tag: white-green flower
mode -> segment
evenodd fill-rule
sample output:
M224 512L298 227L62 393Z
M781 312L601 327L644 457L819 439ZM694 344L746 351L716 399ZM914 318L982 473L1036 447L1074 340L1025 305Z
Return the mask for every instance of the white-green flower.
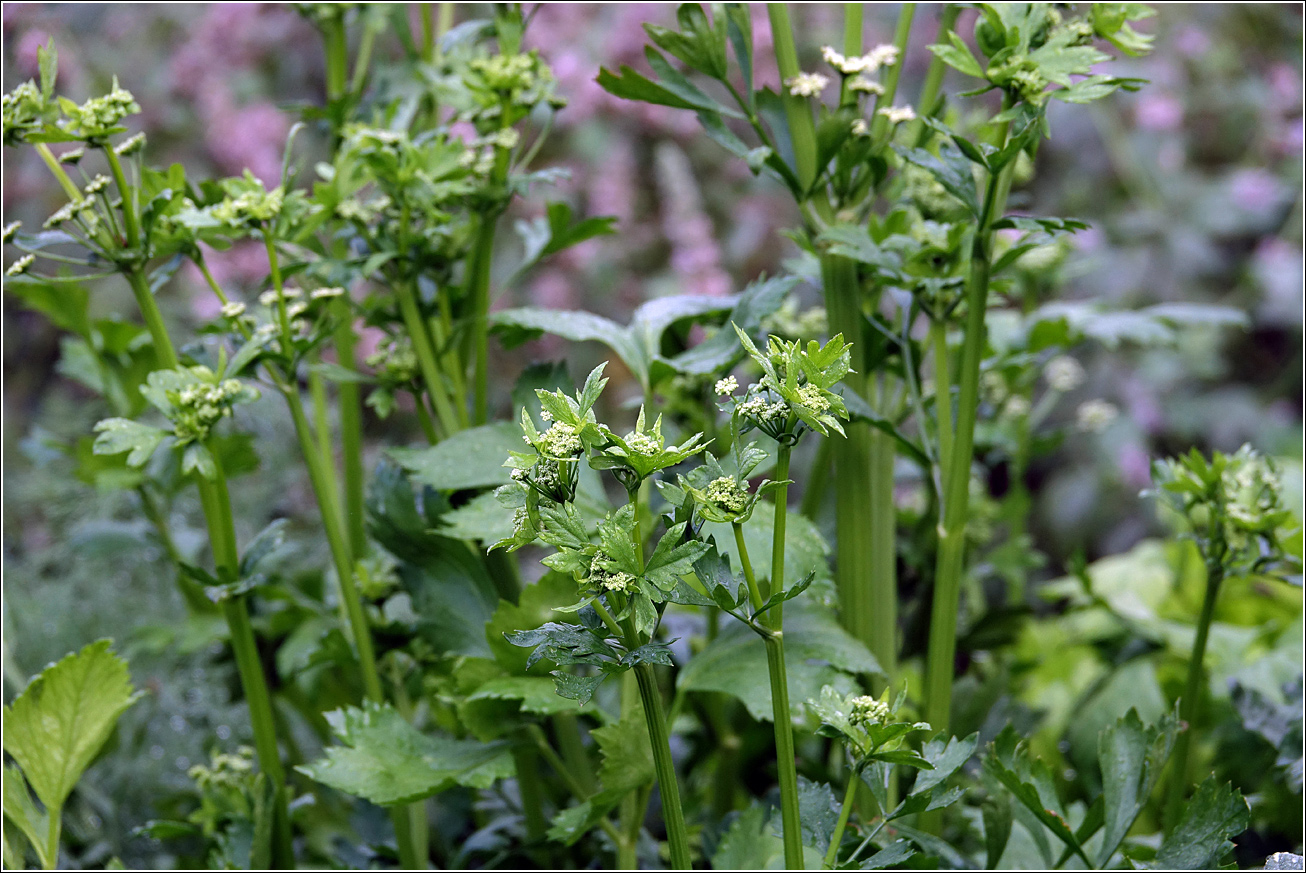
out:
M1118 417L1119 411L1115 405L1102 399L1094 399L1085 402L1078 407L1076 414L1076 423L1080 430L1093 433L1102 433Z
M878 114L887 118L889 122L895 124L915 119L916 115L913 108L909 106L893 106L879 109Z
M786 80L785 85L792 96L807 97L816 97L827 87L830 81L828 77L818 73L801 73Z
M718 396L725 396L732 395L738 388L738 383L735 376L731 375L715 382L714 391Z
M27 273L30 268L35 261L35 254L28 254L19 258L10 265L6 271L6 275L10 277L17 277Z
M1048 386L1058 392L1065 393L1075 390L1084 382L1085 374L1083 367L1072 357L1062 355L1052 359L1047 363L1044 373Z

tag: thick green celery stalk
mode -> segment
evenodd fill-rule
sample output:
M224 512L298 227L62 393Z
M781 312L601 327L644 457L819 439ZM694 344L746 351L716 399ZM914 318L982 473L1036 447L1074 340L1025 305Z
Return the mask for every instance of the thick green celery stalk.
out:
M925 718L935 730L948 731L950 719L960 585L964 570L966 521L968 512L970 471L979 396L979 371L986 340L985 324L992 251L993 223L1002 216L1014 161L988 180L983 207L974 236L965 290L967 307L959 372L958 407L951 439L951 451L942 461L943 496L928 650ZM948 370L945 362L939 372Z

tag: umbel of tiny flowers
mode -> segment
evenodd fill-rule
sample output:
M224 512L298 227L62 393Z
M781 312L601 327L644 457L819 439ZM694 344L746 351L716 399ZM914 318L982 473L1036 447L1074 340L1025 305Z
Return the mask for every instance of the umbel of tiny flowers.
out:
M1226 575L1239 572L1263 572L1278 568L1300 573L1300 526L1282 501L1280 473L1272 462L1246 444L1232 455L1216 452L1209 462L1195 449L1179 458L1157 461L1153 469L1154 494L1184 520L1208 564L1219 566ZM1298 553L1293 555L1292 540Z
M622 436L603 425L598 425L605 443L589 461L594 469L610 469L632 494L645 479L657 472L676 465L703 451L711 441L704 441L702 432L695 434L680 444L666 445L662 430L662 415L658 416L651 429L646 427L645 412L641 405L634 430Z
M95 454L116 454L128 452L127 464L134 467L142 467L165 440L170 439L173 447L183 452L182 473L194 471L209 480L217 477L216 462L206 443L214 427L223 419L231 416L236 405L253 401L259 397L257 389L233 378L226 378L203 365L153 371L140 391L148 401L167 418L171 426L167 429L148 426L125 418L111 418L100 422L94 427L98 435L94 445ZM220 371L226 369L224 359Z
M740 434L756 428L779 442L793 445L807 428L827 436L831 430L843 435L840 419L848 420L849 414L841 396L831 390L851 369L851 345L844 342L842 334L837 335L823 346L810 340L805 349L800 341L789 342L773 335L769 337L767 353L760 352L745 332L733 326L747 352L763 371L762 379L748 386L741 397L730 397L723 403L723 409L730 409L740 424Z
M831 686L822 687L820 698L807 701L808 709L821 721L817 733L823 736L842 739L846 742L855 767L860 768L882 756L911 763L901 755L901 748L911 734L930 730L930 724L923 722L900 721L896 716L906 699L905 689L892 698L890 689L886 688L879 697L858 694L842 695Z
M751 442L744 446L740 440L735 440L730 457L734 471L727 472L719 460L707 453L703 465L678 478L680 489L692 498L696 516L707 522L742 524L750 518L759 499L787 482L778 482L764 479L756 488L750 491L748 479L753 470L767 458L767 453Z

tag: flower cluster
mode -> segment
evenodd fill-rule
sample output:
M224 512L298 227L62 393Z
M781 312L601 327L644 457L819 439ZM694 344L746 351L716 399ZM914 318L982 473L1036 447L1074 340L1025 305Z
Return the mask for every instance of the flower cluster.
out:
M243 178L226 180L225 185L227 197L211 209L212 218L221 223L232 226L255 225L274 219L279 215L284 205L285 193L281 185L268 192L260 179L247 169Z
M830 46L822 47L822 56L825 61L845 76L852 76L875 73L882 67L890 67L897 63L899 52L898 48L891 44L882 44L863 56L846 57Z
M1280 473L1272 462L1245 444L1232 455L1216 452L1209 462L1195 449L1179 458L1159 461L1153 467L1153 481L1160 489L1156 493L1185 518L1206 558L1230 570L1256 572L1280 562L1299 563L1301 558L1287 555L1285 549L1289 535L1299 535L1300 525L1283 503Z
M741 433L756 428L777 440L793 444L806 428L827 436L831 430L843 434L840 418L847 421L849 414L842 397L830 390L851 371L850 347L839 334L823 346L811 340L805 349L800 341L786 341L776 336L769 337L767 353L761 352L737 325L735 329L748 353L763 370L763 378L749 386L741 397L728 397L723 408L732 408L735 416L741 420Z
M179 445L204 441L212 429L222 418L230 416L234 405L245 397L247 389L238 379L227 379L215 384L193 383L168 394L173 408L170 417L173 423L175 436Z
M851 708L849 722L855 725L866 725L884 722L889 714L890 708L888 702L884 700L880 700L868 695L862 695L851 698Z

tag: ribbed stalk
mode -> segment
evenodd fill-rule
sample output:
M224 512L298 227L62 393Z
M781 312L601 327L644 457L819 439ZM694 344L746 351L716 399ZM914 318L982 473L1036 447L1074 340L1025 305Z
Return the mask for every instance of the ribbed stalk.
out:
M649 733L662 803L672 869L689 870L692 866L679 790L669 744L669 735L662 708L661 697L652 665L642 662L634 671Z
M968 511L970 470L978 402L979 369L985 346L985 321L990 269L992 225L1003 211L1014 160L986 185L985 200L974 237L966 286L966 316L959 376L959 397L951 455L940 460L944 465L944 488L927 661L927 682L926 719L936 731L948 732L949 727L956 641L959 588L964 568L965 525Z
M782 631L772 631L765 639L771 690L778 778L780 790L784 849L786 870L802 870L804 865L796 769L796 759L792 728L792 717L790 709Z
M1174 829L1182 816L1184 801L1188 786L1188 761L1205 683L1204 658L1213 615L1224 573L1223 567L1216 563L1208 563L1208 576L1206 589L1190 659L1184 693L1180 705L1180 719L1187 727L1178 735L1172 760L1164 819L1166 830Z
M337 402L339 413L344 486L343 497L343 514L352 553L356 556L363 556L367 550L365 519L365 479L363 449L361 392L357 383L342 380L337 387ZM353 371L357 369L355 350L357 339L347 303L339 307L343 317L334 333L334 343L339 365Z
M782 84L781 95L787 118L794 154L796 174L805 191L812 187L818 172L815 129L810 103L806 98L791 95L783 83L801 73L794 37L787 7L782 3L768 3L767 7L777 64Z
M281 762L271 701L245 597L235 596L222 601L222 608L248 709L260 767L272 784L274 792L272 851L272 865L278 869L294 868L294 859L284 769ZM217 576L225 583L238 579L239 556L228 489L220 458L214 453L214 461L217 471L214 481L200 479L201 503L205 510Z
M407 281L399 281L395 288L402 315L417 357L429 397L445 436L451 435L459 430L456 414L446 393L426 326L421 316L413 289Z

